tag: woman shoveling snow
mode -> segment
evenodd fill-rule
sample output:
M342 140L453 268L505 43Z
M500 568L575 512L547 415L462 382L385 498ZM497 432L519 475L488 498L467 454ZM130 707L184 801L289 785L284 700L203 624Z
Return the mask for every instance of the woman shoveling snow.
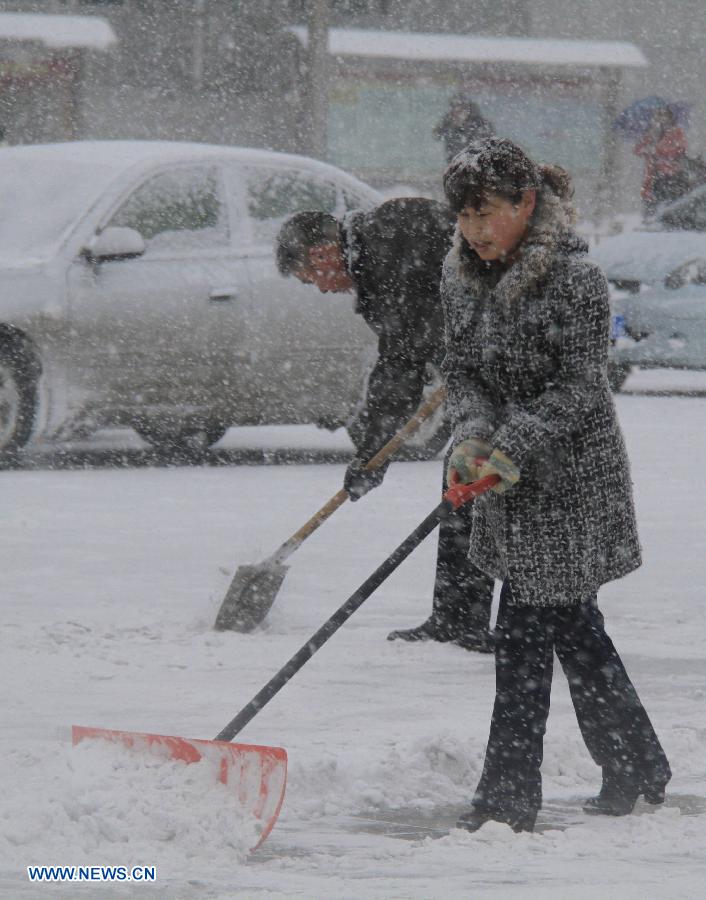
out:
M459 219L454 246L446 260L442 285L447 331L446 372L449 410L455 427L455 446L448 465L449 484L466 483L495 474L501 482L474 504L470 552L480 569L503 581L496 631L496 696L483 772L470 810L457 824L472 832L491 820L508 823L516 831L532 831L541 802L541 766L555 650L563 667L583 738L604 779L599 795L584 803L586 813L630 814L640 794L650 803L661 803L671 771L657 736L603 624L596 598L599 587L641 565L628 460L606 377L610 319L606 281L601 271L586 258L587 246L569 227L572 220L570 179L562 169L537 165L510 140L491 138L470 145L453 159L444 176L445 196Z

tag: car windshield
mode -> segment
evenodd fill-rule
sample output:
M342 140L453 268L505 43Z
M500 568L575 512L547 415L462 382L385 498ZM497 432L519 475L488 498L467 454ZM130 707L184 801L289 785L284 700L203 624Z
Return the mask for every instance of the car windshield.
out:
M55 251L63 238L98 197L115 171L111 166L67 160L50 160L45 157L21 158L19 154L13 154L14 159L0 158L0 258L5 265L21 265L44 260Z

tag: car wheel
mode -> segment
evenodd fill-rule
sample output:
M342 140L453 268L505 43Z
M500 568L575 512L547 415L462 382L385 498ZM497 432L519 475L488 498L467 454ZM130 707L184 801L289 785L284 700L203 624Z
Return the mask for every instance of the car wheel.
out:
M0 454L4 457L11 456L28 442L31 436L37 407L37 376L31 363L16 345L0 345Z
M139 435L161 454L191 459L200 457L214 444L218 442L225 434L228 426L214 423L198 428L186 428L170 427L163 424L154 423L144 420L134 424L135 429Z
M626 363L608 362L608 380L611 390L616 393L621 390L632 368L630 364Z

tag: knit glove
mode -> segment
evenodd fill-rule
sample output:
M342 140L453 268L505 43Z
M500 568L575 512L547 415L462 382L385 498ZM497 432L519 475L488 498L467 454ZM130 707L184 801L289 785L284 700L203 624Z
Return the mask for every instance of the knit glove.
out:
M344 476L343 487L352 502L355 502L371 490L379 486L383 480L389 463L385 463L377 468L369 471L365 471L366 460L356 457L350 463Z
M477 460L485 461L490 454L491 446L485 441L479 438L467 438L455 446L449 459L447 469L447 484L452 485L456 483L466 484L478 479L478 474L480 467Z
M501 451L495 448L488 458L480 468L477 475L478 480L491 475L498 475L501 480L490 489L497 493L503 493L516 484L520 478L520 469Z

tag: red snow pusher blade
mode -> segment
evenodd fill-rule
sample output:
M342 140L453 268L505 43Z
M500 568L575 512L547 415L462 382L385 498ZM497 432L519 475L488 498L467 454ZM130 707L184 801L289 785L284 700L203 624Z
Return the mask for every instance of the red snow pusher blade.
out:
M98 739L120 744L129 748L155 750L163 753L165 757L189 763L207 760L215 763L219 781L233 789L240 804L257 822L259 838L253 850L260 846L270 833L279 815L284 798L287 772L287 754L284 748L233 743L220 740L187 739L180 737L112 730L74 725L72 729L72 741L74 746L85 739Z

